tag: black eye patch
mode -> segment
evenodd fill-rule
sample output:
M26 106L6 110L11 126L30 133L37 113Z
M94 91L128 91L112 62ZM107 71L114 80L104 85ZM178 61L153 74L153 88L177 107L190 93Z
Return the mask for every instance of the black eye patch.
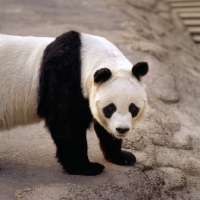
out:
M103 108L103 112L106 118L110 118L112 115L116 110L116 106L112 103L107 106Z
M135 116L136 117L139 111L139 109L135 104L131 103L129 107L129 111L134 119Z

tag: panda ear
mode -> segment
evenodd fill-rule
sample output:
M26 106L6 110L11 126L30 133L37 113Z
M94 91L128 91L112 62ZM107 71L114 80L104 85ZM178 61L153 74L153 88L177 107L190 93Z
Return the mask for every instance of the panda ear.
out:
M106 81L110 78L112 74L110 70L107 68L102 68L98 70L97 70L94 75L94 82L97 83L102 83Z
M132 73L140 82L140 78L145 75L147 74L148 70L148 63L146 62L139 62L133 66L132 69Z

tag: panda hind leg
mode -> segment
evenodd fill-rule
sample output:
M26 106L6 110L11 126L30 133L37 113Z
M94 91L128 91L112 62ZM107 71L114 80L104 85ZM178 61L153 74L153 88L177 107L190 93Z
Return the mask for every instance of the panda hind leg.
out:
M136 158L132 153L127 151L121 150L122 144L122 140L117 138L116 138L110 134L95 120L94 121L94 128L97 135L100 141L100 146L106 160L113 163L120 165L128 165L132 166L136 162Z

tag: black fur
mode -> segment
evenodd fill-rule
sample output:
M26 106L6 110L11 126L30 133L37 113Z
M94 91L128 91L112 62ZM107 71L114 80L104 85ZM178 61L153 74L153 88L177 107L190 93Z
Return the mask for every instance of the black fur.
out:
M140 81L140 78L145 75L147 74L148 70L148 63L146 62L138 62L137 64L133 66L132 70L132 74Z
M102 83L106 81L110 78L112 74L110 70L107 68L102 68L98 70L97 70L94 75L94 82L97 83Z
M112 103L103 108L103 112L106 118L111 118L111 117L116 110L116 106Z
M87 153L86 131L89 127L93 118L89 106L88 100L83 97L81 86L81 43L80 34L74 31L71 31L56 38L45 50L41 65L38 95L38 105L37 112L40 117L45 119L46 126L50 132L57 148L57 154L58 160L69 174L90 175L95 175L99 174L103 171L104 166L98 163L91 163L88 158ZM132 165L136 160L134 155L128 152L121 150L122 140L115 138L110 134L94 119L94 128L100 140L100 145L106 159L111 162L121 165ZM107 80L111 75L110 70L105 68L95 73L94 80L99 83Z
M136 117L139 112L139 108L133 103L131 103L129 107L129 112L131 113L132 117L132 118Z
M94 121L94 128L98 137L100 141L100 145L101 149L103 152L105 159L109 161L110 162L120 165L132 165L136 162L136 158L135 157L132 153L125 151L121 150L122 142L122 140L114 137L114 136L110 134L95 120Z
M81 43L80 34L74 31L71 31L58 37L50 44L49 44L45 50L41 66L38 96L39 96L38 103L38 109L37 111L39 116L45 119L46 125L49 130L57 148L57 154L58 160L66 171L71 174L88 175L95 175L99 174L104 170L104 166L98 163L91 163L88 158L87 153L86 131L89 127L92 120L92 116L89 107L89 101L83 97L81 89L81 57L80 53Z

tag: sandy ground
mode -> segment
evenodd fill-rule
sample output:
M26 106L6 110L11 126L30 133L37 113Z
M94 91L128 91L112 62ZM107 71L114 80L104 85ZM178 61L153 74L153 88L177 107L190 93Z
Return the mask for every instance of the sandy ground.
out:
M44 199L134 199L195 199L200 199L200 127L199 123L200 115L200 80L200 47L194 44L179 20L166 3L156 0L142 0L138 1L124 0L120 1L112 0L93 1L63 0L14 0L0 0L0 32L4 34L41 36L51 36L55 37L66 31L75 30L105 37L118 46L121 51L134 63L141 60L148 61L150 68L150 72L144 81L148 95L149 105L145 118L136 128L134 134L125 139L123 147L133 152L136 156L138 161L134 167L123 167L108 163L104 159L98 145L98 140L92 130L88 132L89 154L91 161L96 161L105 165L106 169L101 175L93 177L71 176L64 173L54 157L55 153L55 147L43 123L14 129L0 133L0 199L4 200L17 199L21 200Z

